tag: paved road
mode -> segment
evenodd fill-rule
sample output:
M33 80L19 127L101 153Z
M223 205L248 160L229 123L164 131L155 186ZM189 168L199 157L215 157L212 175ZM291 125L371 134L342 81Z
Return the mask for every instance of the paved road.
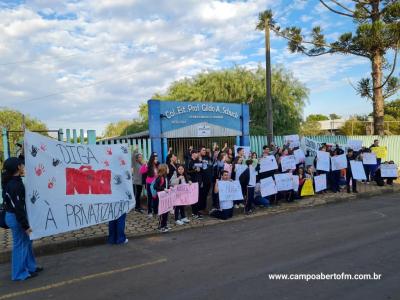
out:
M385 196L307 209L280 215L248 219L240 222L234 222L130 241L126 246L100 246L82 249L67 253L39 258L39 262L46 268L40 276L25 282L11 282L9 278L9 265L0 265L0 299L212 299L400 299L400 195ZM332 280L318 281L275 281L268 279L268 274L277 273L381 273L383 278L375 281L336 281Z

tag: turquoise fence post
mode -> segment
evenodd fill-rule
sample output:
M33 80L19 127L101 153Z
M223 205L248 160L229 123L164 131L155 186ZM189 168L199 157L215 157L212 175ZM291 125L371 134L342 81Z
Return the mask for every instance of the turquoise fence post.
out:
M84 144L84 130L82 129L80 129L80 144Z
M67 143L71 143L71 133L70 129L66 129L66 141Z
M64 136L63 129L60 128L58 132L58 140L60 141L64 141Z
M4 160L8 159L9 155L8 140L7 134L7 130L6 128L2 128L2 133L3 149L3 154Z
M76 144L77 144L78 139L77 138L77 130L75 129L73 129L72 133L73 131L73 143Z
M87 144L91 144L92 145L96 144L96 131L94 130L87 130Z

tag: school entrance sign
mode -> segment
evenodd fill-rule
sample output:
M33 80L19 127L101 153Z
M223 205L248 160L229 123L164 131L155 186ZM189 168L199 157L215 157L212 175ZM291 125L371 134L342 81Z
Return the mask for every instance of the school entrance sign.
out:
M127 145L122 144L116 145L90 145L65 143L31 132L25 132L26 188L26 204L29 223L32 229L31 239L36 239L114 220L131 210L135 204L130 168L131 160Z
M215 102L184 102L172 101L148 100L149 122L149 133L151 140L153 150L161 156L167 152L167 139L194 138L231 137L236 137L236 145L246 146L250 146L249 127L249 108L248 104L225 103Z

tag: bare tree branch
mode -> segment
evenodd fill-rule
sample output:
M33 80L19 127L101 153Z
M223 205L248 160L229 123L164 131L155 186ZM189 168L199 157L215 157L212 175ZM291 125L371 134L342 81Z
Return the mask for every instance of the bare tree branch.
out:
M400 85L399 85L395 87L394 87L392 91L388 92L387 93L383 95L384 100L385 99L389 98L397 93L400 88Z
M322 5L323 5L329 10L337 14L353 18L354 16L353 14L349 14L347 13L341 12L332 8L323 1L325 0L319 0Z

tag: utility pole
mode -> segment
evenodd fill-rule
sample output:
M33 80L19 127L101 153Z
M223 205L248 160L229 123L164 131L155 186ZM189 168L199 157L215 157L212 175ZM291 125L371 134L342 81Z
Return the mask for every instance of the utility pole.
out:
M270 23L269 25L270 19L266 17L264 21L265 23L265 44L266 66L266 98L267 120L267 141L269 145L273 142L273 111L272 107L271 84L271 69L270 46Z

